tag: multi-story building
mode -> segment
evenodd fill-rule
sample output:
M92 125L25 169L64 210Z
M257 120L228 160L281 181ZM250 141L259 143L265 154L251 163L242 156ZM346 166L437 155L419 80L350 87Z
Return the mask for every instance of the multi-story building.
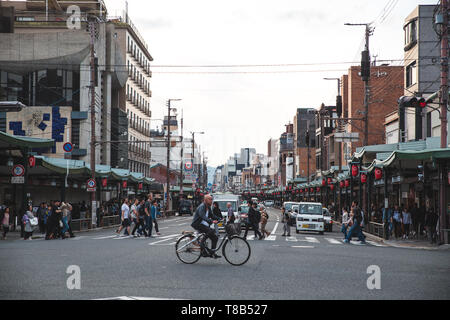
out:
M386 144L384 130L385 116L394 111L398 110L398 99L403 93L403 66L396 66L383 65L379 66L371 66L369 112L368 145ZM343 105L343 116L353 119L347 122L345 130L348 132L359 133L359 141L348 143L349 147L354 153L357 147L362 147L364 140L364 131L365 125L364 121L356 119L363 119L365 110L364 105L364 94L365 96L364 84L360 75L360 66L352 66L348 71L348 75L342 77ZM334 162L335 166L339 162L335 160ZM339 159L335 155L334 159ZM330 135L332 145L333 142Z
M280 149L279 139L270 139L268 142L268 150L267 152L269 165L268 163L268 183L273 186L274 186L278 185L278 181L279 159L279 147Z
M311 173L315 172L315 137L316 124L315 119L315 109L311 108L298 108L294 120L294 157L295 155L294 167L295 177L307 178ZM309 146L308 148L307 134L309 131ZM309 160L308 157L308 151L309 153Z
M404 75L404 90L401 95L409 96L414 95L426 98L440 89L440 40L437 32L438 28L435 24L435 16L440 6L432 5L419 5L406 17L404 25L404 58L405 62ZM405 128L401 135L403 141L420 140L430 137L436 137L441 135L439 113L434 111L431 107L427 107L426 110L406 110L405 119L406 124L400 124ZM439 107L438 102L438 97L431 106L435 108ZM446 117L449 118L450 114Z
M127 12L124 12L122 17L111 17L110 21L114 23L115 29L115 36L118 42L117 50L120 52L128 73L128 78L126 86L116 95L120 102L120 110L114 119L116 123L119 122L119 118L126 116L128 123L128 129L126 139L129 141L128 146L128 167L131 171L140 172L149 177L150 173L150 166L151 152L149 143L143 143L138 141L149 141L150 135L151 106L150 102L152 95L150 84L152 73L150 69L150 64L153 59L150 53L146 42L130 19ZM115 150L122 150L123 153L124 144L118 149L119 146L114 146Z
M0 33L0 100L8 100L19 101L29 107L35 107L32 113L24 112L21 118L14 114L9 120L5 114L0 114L0 130L17 135L26 135L32 131L34 137L52 137L57 143L70 142L75 146L71 154L72 159L90 161L91 132L90 109L91 102L89 85L91 81L90 33L85 22L88 16L96 16L94 45L96 68L94 81L96 97L95 141L112 141L111 110L119 108L120 102L115 93L124 87L128 74L118 66L125 64L116 49L119 44L116 36L115 25L105 20L106 8L101 0L88 0L74 3L59 1L51 1L47 11L44 1L2 1L2 11L9 7L13 25L4 33ZM108 143L96 145L96 163L111 165L111 154ZM68 27L67 7L75 3L80 9L80 25L73 29ZM53 149L50 156L61 157L60 150ZM37 107L47 107L41 110Z
M279 172L281 175L281 186L285 186L289 180L294 180L294 141L293 124L286 124L286 130L280 137L279 162Z

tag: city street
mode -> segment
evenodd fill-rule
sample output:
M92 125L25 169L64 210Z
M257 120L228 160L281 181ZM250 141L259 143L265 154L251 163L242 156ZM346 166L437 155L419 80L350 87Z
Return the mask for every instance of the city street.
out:
M282 225L279 220L280 211L272 208L268 210L270 217L267 230L275 232L263 241L253 240L253 232L249 232L248 237L252 252L250 260L244 266L236 267L228 264L224 258L218 259L203 258L193 265L187 265L180 262L175 255L174 245L183 230L190 230L191 216L174 217L159 221L161 235L151 239L117 236L113 229L77 233L76 238L48 241L38 239L30 241L18 240L0 241L0 252L2 259L0 266L0 299L205 299L209 300L286 299L450 299L450 252L446 250L426 250L394 248L372 241L365 246L358 243L344 244L338 228L334 226L333 232L322 235L314 233L296 233L292 227L291 237L282 237ZM81 289L68 290L66 283L70 275L65 272L70 265L80 266L81 274ZM369 290L367 286L367 268L372 265L379 266L381 273L381 289Z

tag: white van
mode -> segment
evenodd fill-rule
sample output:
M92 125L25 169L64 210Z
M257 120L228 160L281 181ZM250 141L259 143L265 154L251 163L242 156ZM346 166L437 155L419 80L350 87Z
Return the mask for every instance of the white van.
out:
M324 219L322 209L322 203L306 202L300 202L297 216L296 221L296 233L299 233L301 231L313 231L318 232L322 235L324 232Z
M235 223L239 223L240 221L240 216L238 211L239 205L239 197L235 195L226 194L216 195L213 194L213 205L217 202L220 210L224 219L223 220L223 221L218 224L219 229L224 229L224 226L227 220L228 212L227 203L230 203L232 209L235 216Z

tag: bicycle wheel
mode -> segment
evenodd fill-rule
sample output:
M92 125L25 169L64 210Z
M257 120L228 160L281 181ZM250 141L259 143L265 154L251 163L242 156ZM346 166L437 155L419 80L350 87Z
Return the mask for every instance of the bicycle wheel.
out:
M176 252L178 259L187 264L192 264L196 262L200 259L201 255L201 249L198 241L191 242L196 238L192 235L185 235L178 240L175 246Z
M223 255L227 261L229 263L235 266L239 266L245 264L249 259L251 254L251 250L250 246L247 241L243 238L238 236L234 236L227 239L222 250Z

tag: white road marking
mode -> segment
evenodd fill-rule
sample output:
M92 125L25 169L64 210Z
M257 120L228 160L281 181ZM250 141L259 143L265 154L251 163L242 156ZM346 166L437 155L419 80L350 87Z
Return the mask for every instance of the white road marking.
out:
M342 244L342 242L336 239L330 238L325 238L329 243L334 244Z
M131 235L127 235L129 236L120 236L112 239L115 240L120 240L133 238L133 236Z
M272 235L270 235L263 240L274 241L276 240L276 235L270 234Z
M149 243L149 245L155 245L162 242L167 241L173 240L173 236L172 238L169 238L153 242ZM175 236L177 236L176 234Z
M296 241L298 241L296 237L290 236L288 237L286 237L286 241L298 242Z
M279 223L277 222L274 227L271 233L271 234L275 234L276 233L276 229L277 229Z
M255 236L253 235L248 235L246 239L247 240L251 241L249 240L255 240Z
M305 237L306 241L313 243L320 243L319 240L314 237Z
M293 248L314 248L314 246L290 246Z
M92 238L92 239L96 240L105 239L118 237L118 235L109 235L111 236L107 236Z
M379 243L373 241L367 240L366 242L372 245L379 247L386 247L386 246Z

